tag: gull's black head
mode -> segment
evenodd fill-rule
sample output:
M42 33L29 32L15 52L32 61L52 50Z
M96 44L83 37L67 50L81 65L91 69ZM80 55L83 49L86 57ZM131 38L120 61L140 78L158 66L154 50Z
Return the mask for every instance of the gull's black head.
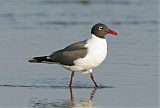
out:
M98 37L103 38L105 38L105 35L108 34L112 34L117 36L117 33L115 31L111 30L105 25L101 23L98 23L94 25L91 30L91 34L93 34Z

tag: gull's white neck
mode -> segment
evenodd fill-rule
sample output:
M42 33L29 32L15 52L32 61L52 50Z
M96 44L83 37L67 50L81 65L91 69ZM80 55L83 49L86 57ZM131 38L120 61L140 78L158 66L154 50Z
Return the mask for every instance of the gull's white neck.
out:
M107 40L105 38L101 38L96 36L97 35L91 34L91 39L95 39L102 40Z
M92 33L90 40L89 38L85 47L88 47L88 50L92 52L93 53L100 53L98 54L103 55L101 54L102 52L105 56L107 53L107 42L105 38L100 38L96 36L93 34Z
M90 40L89 38L87 43L94 44L98 46L105 47L107 50L107 42L105 38L100 38L96 36L93 34L92 33ZM87 44L86 48L88 46Z

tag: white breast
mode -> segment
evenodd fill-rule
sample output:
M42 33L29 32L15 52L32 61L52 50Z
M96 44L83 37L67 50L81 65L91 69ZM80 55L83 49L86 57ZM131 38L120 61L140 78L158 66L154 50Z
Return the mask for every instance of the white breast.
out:
M100 38L99 38L96 36L92 34L92 38L88 40L86 46L84 47L87 47L88 51L87 55L83 58L80 58L74 61L75 65L73 66L65 67L72 71L88 71L93 68L98 66L103 62L106 57L107 53L107 44L106 39Z

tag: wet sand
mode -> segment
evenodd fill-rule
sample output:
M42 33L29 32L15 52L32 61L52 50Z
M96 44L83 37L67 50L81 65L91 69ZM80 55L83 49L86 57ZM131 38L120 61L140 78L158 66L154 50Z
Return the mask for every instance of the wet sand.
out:
M159 108L159 16L158 1L154 0L131 0L120 1L114 0L96 0L85 2L75 1L69 0L64 2L56 0L26 0L22 1L18 0L4 0L0 2L0 50L1 54L0 59L0 108L52 108L57 107L64 108L78 108L76 107L97 108ZM64 47L68 44L89 38L90 34L90 29L94 24L99 22L104 23L110 28L114 30L118 33L118 37L116 37L109 35L106 38L108 42L108 54L106 60L98 67L92 70L97 84L102 87L96 89L88 74L84 75L79 72L75 73L72 90L68 86L71 72L68 71L57 65L41 64L33 64L26 62L34 56L42 56Z

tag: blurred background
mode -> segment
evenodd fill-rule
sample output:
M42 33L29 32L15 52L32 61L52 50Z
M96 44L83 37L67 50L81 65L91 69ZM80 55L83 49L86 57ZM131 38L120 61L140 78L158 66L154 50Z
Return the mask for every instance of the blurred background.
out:
M67 86L69 82L70 72L57 65L31 64L26 61L35 56L40 56L47 55L56 50L63 48L71 43L86 39L90 37L90 30L93 25L97 23L105 23L109 28L115 30L118 34L118 38L111 35L107 35L108 47L108 56L101 66L94 69L93 73L98 84L113 88L122 94L127 90L129 97L121 100L121 95L115 96L118 102L116 104L114 98L105 102L101 102L98 100L103 98L106 101L106 97L100 97L107 94L99 91L102 96L98 95L95 101L99 107L100 106L104 107L108 105L111 106L132 106L136 105L139 106L156 107L158 106L159 70L159 0L0 0L0 68L0 87L2 88L7 86L14 87L23 87L48 86ZM88 86L94 86L88 75L81 75L81 72L76 72L73 85ZM0 100L1 104L6 102ZM112 94L116 95L112 90ZM139 98L139 100L135 99Z

